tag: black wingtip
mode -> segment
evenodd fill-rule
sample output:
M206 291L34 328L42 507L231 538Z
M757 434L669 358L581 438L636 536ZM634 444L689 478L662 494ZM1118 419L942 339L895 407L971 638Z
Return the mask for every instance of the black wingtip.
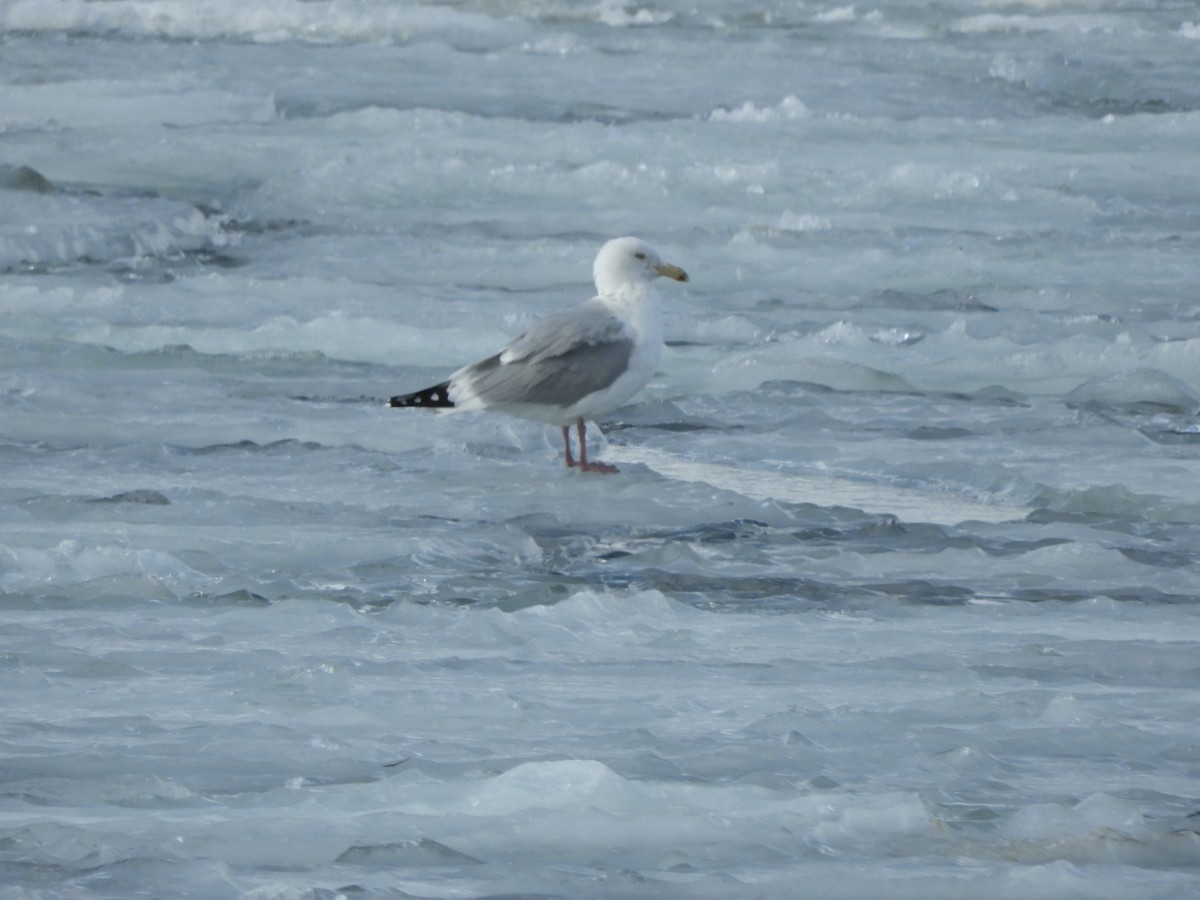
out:
M418 407L423 408L452 408L456 405L450 399L448 394L449 382L446 382L409 394L395 396L391 398L388 405L394 408Z

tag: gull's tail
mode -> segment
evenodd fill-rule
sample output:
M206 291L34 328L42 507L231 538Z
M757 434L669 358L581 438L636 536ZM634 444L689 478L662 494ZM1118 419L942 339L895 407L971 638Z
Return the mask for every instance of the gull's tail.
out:
M412 393L392 397L389 402L389 407L453 408L456 404L449 398L448 391L450 382L449 381Z

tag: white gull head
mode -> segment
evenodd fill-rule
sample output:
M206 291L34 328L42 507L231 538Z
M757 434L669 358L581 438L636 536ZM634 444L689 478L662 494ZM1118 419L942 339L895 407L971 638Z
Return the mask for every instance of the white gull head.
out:
M599 296L615 295L641 286L660 276L683 282L688 280L687 274L679 267L665 263L656 251L642 240L634 237L623 237L610 240L601 248L595 260L593 274Z

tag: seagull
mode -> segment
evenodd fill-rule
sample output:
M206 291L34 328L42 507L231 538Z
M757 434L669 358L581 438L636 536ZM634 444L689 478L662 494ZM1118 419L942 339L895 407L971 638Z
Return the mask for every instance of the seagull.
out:
M688 282L688 275L682 268L664 262L656 251L637 237L622 237L605 242L594 261L593 272L597 295L583 303L539 321L493 356L459 369L443 382L416 392L391 397L389 407L490 409L562 427L566 466L586 472L616 473L617 467L587 458L585 420L608 413L625 403L646 385L655 372L663 349L661 299L652 282L659 277ZM572 424L578 433L579 459L572 457L570 434Z

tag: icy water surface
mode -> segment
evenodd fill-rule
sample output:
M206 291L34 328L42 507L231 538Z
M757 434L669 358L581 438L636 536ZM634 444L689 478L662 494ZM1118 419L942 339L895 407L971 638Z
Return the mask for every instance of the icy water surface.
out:
M1200 894L1200 337L1200 14L1192 4L1114 0L914 3L506 2L0 1L0 900L132 897L249 898L1187 898ZM540 316L589 297L591 258L606 238L644 236L693 280L665 286L668 350L651 386L596 427L610 478L563 470L557 430L486 414L436 416L382 405L490 353Z

